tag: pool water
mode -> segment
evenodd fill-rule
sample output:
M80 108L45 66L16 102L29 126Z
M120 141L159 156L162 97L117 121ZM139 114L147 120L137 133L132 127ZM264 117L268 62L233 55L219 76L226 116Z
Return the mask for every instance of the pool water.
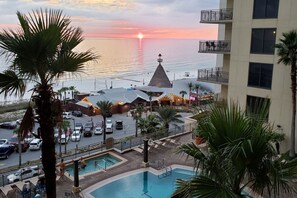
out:
M139 198L143 197L158 198L169 198L174 191L176 187L176 178L185 179L189 179L194 175L194 171L177 168L162 174L156 175L148 171L143 172L131 175L112 182L105 185L95 190L90 193L94 198L100 197L103 195L108 195L108 198Z
M104 170L109 167L118 163L122 161L121 160L110 154L106 154L104 155L103 155L88 159L85 160L86 164L86 167L82 169L81 167L80 169L80 163L79 166L79 175L83 175L89 173L104 169ZM74 165L70 165L66 167L66 172L71 175L73 176L74 174Z

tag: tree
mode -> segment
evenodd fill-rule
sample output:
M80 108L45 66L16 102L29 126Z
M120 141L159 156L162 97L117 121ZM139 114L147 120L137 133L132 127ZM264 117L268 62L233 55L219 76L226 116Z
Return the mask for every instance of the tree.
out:
M149 95L150 107L150 112L152 112L152 98L154 94L153 92L147 92L148 97Z
M111 102L107 101L100 101L95 104L100 108L101 114L103 118L103 142L105 145L106 139L106 120L107 116L111 114L111 109L113 104Z
M71 92L71 98L73 101L74 97L74 93L76 92L76 88L74 86L70 86L69 89Z
M148 115L147 118L139 118L138 122L138 126L141 130L141 133L148 134L146 133L151 133L157 131L158 127L157 126L159 125L158 121L155 116L155 115L150 114L152 115Z
M297 167L297 159L290 160L289 155L285 154L278 158L275 149L271 142L276 140L277 135L272 126L266 120L268 113L269 105L263 105L257 113L250 116L242 112L238 105L232 104L228 107L216 107L212 106L210 115L204 120L200 121L196 133L202 136L206 141L209 148L207 153L203 152L193 143L185 144L179 147L178 152L193 157L195 162L195 169L200 171L194 177L187 181L181 180L177 180L177 189L172 196L174 198L199 197L203 198L208 197L244 197L244 188L247 186L257 193L263 195L264 191L279 197L281 190L285 192L296 192L293 184L292 179L297 177L296 169Z
M181 91L180 92L180 93L182 97L182 103L184 106L184 97L186 93L187 95L187 92L183 90Z
M199 104L199 100L198 102L199 96L199 92L198 94L200 86L199 84L195 84L194 87L194 88L196 91L196 106L200 105Z
M291 70L290 74L291 82L292 104L292 115L291 126L290 155L291 157L295 157L295 139L296 117L296 72L297 66L296 68L297 52L297 30L293 30L282 34L283 38L280 39L280 43L276 44L275 47L277 50L277 54L280 58L279 57L278 63L284 63L282 64L291 66Z
M137 106L134 112L133 117L135 120L135 137L137 137L138 133L138 121L142 116L142 112L144 111L144 107L141 105L137 105Z
M54 127L61 116L60 104L55 97L52 86L55 81L66 73L72 73L82 71L84 64L97 58L91 51L82 52L72 51L76 46L81 43L83 39L81 29L69 26L71 21L69 17L63 15L62 10L44 10L40 9L26 15L17 11L17 15L20 25L18 30L5 30L0 33L0 44L1 54L7 58L7 62L11 64L8 69L0 73L0 93L4 93L4 96L13 94L22 96L26 89L26 84L30 82L35 84L32 95L32 99L36 105L36 112L39 116L39 120L41 135L43 140L42 153L42 162L44 169L46 181L46 189L47 197L56 198L56 165L54 135Z
M191 101L191 96L193 85L193 84L191 81L189 84L188 82L189 92L189 105Z
M179 119L182 117L180 114L178 114L176 110L170 107L160 107L157 111L158 114L156 116L157 119L162 125L166 130L167 132L169 129L169 124L172 122L178 123L182 123L183 121Z

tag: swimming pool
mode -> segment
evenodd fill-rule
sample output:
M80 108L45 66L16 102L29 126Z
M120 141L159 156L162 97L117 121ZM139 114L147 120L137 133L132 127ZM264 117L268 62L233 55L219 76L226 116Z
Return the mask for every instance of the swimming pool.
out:
M189 170L178 168L176 168L171 171L167 171L167 174L164 170L161 174L147 170L125 176L121 178L101 186L95 187L89 190L89 196L85 197L99 197L103 195L108 195L109 198L139 198L143 197L158 198L165 198L169 197L175 189L176 179L178 178L183 179L187 179L191 178L194 174L193 170Z
M85 158L85 161L87 166L83 169L80 168L79 173L79 175L83 175L101 170L105 170L109 167L113 166L121 162L123 160L121 159L108 153L106 154L92 157L88 159L89 158ZM74 165L72 164L73 165L66 166L66 172L72 176L73 176L74 170Z

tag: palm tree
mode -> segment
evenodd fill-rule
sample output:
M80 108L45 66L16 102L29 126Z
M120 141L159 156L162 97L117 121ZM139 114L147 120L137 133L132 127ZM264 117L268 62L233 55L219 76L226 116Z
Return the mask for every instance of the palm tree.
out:
M107 101L100 101L95 104L100 108L101 114L103 118L103 142L105 145L106 139L106 120L107 116L111 114L111 109L113 104L111 102Z
M193 85L193 83L191 82L188 83L189 91L189 105L191 101L190 99L192 91Z
M144 111L144 107L141 105L137 105L137 106L133 115L133 117L135 120L135 137L137 137L138 133L138 121L142 116L142 112Z
M293 30L282 34L283 38L280 39L280 43L276 44L274 48L277 48L277 53L280 58L279 57L278 63L284 63L282 64L291 66L291 71L290 73L291 81L292 105L292 117L291 126L290 155L291 157L295 157L295 133L296 121L295 123L296 117L296 72L297 66L296 68L297 52L297 30Z
M183 90L182 91L181 90L179 94L181 94L182 98L182 103L184 106L184 97L186 93L187 95L187 92Z
M69 89L71 92L71 97L72 95L71 99L73 100L74 98L74 94L76 90L77 89L73 86L70 86Z
M209 117L199 123L196 133L202 136L207 142L209 149L208 153L201 151L195 144L191 143L185 144L179 147L178 152L194 157L195 163L195 169L200 172L188 181L178 180L177 185L177 189L172 196L173 198L202 197L200 198L211 197L244 197L244 189L247 185L255 192L262 195L264 191L279 197L280 190L287 192L296 192L292 180L293 178L297 178L297 159L290 160L288 154L278 157L275 149L271 142L276 140L277 133L275 132L270 124L265 121L268 114L269 105L267 105L251 117L243 113L237 105L231 104L231 107L211 107L212 112Z
M196 106L200 105L199 104L198 101L199 103L198 98L199 95L198 94L200 86L199 84L196 84L195 83L194 88L196 91Z
M176 110L170 107L166 107L166 106L164 107L160 107L157 111L158 115L157 113L156 117L158 120L166 130L168 133L169 128L169 124L173 122L178 123L182 123L183 121L179 119L182 117L180 114L178 114Z
M1 54L8 58L8 62L12 63L9 69L0 73L0 93L4 93L5 97L9 94L23 95L26 89L26 83L30 82L35 84L32 99L36 105L36 112L39 116L39 120L41 135L43 140L42 153L42 162L44 169L46 181L46 189L47 197L56 198L56 165L54 135L54 127L62 112L56 110L60 103L54 98L55 94L52 87L53 83L67 72L72 73L82 71L84 63L94 60L98 57L89 51L83 52L72 51L76 46L81 43L83 39L81 29L70 26L70 18L63 15L62 10L44 10L40 9L32 12L27 15L17 12L17 16L21 27L17 30L7 30L0 33L0 44Z
M141 130L141 133L146 133L144 134L151 133L157 131L157 126L159 125L158 121L155 116L155 115L150 114L152 115L148 115L147 118L139 118L138 121L138 126Z
M152 112L152 98L154 94L153 92L147 92L148 97L149 95L150 107L150 112Z

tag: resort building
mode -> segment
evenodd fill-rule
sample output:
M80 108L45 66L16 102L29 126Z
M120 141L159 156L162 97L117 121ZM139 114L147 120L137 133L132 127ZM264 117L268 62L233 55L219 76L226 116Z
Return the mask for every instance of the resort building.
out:
M209 69L202 69L198 71L198 81L211 82L221 85L221 90L220 99L228 101L233 101L238 102L243 109L254 106L256 101L266 98L270 99L271 103L269 115L269 119L279 131L286 134L286 140L281 145L281 150L285 151L289 149L289 145L291 126L292 103L290 85L290 66L286 66L278 63L279 58L274 47L281 37L283 33L297 28L297 0L220 0L220 7L212 10L201 10L200 23L215 24L219 24L218 40L199 41L199 53L217 53L217 66Z

